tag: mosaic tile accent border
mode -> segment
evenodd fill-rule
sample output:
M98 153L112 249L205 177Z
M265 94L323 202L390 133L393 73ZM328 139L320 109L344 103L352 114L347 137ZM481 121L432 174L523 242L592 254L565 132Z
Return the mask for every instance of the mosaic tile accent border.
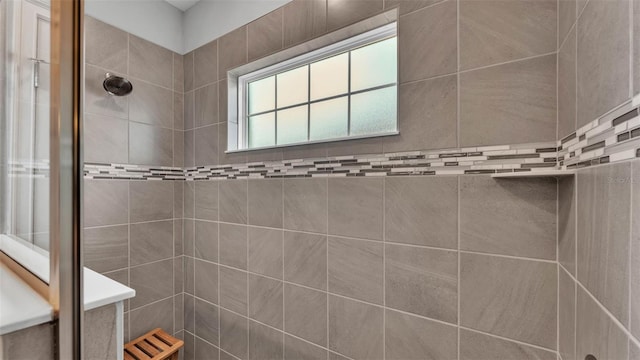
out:
M251 178L349 177L487 174L575 169L640 157L640 109L630 101L598 119L593 121L560 141L545 143L489 146L365 155L345 156L236 164L185 168L173 167L159 167L119 164L85 163L84 174L86 179L157 180L205 180ZM28 164L18 163L10 164L10 176L48 177L49 164L45 162Z
M558 166L562 169L577 169L595 165L621 161L640 157L640 111L637 105L628 102L600 118L589 123L563 139L559 141Z

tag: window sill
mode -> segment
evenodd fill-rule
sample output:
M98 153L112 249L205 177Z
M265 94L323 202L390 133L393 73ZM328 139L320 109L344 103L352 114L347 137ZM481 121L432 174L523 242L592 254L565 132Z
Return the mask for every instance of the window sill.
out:
M238 149L226 150L225 153L241 153L282 148L297 147L308 145L313 145L327 143L341 142L345 141L375 138L391 136L399 135L401 133L398 131L393 131L391 132L374 134L370 135L356 136L337 138L322 140L303 142L262 147L251 148L245 149Z

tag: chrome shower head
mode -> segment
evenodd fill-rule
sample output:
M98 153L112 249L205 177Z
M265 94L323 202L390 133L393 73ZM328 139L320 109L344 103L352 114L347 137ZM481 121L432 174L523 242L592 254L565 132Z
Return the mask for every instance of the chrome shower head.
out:
M103 88L110 94L116 96L124 96L128 95L132 92L133 88L131 82L126 79L122 77L106 73L106 77L103 83Z

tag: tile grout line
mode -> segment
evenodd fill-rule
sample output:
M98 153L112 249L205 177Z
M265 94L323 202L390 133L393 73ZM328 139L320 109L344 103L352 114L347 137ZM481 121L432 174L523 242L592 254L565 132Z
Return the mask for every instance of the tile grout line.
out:
M382 181L382 250L383 262L382 283L382 287L383 295L382 293L383 315L383 329L382 356L383 360L386 359L386 315L387 311L386 300L386 276L387 272L386 245L386 185L387 179L383 178Z
M457 178L457 247L457 313L457 325L456 329L457 333L457 356L458 360L460 360L460 349L461 333L460 329L461 323L461 254L460 250L461 232L461 206L460 208L461 200L461 180L459 176Z
M603 304L580 282L561 265L565 271L577 285L576 287L578 287L591 298L605 315L627 336L628 340L633 342L637 347L640 347L640 339L636 339L634 335L628 330L626 328ZM577 321L577 315L576 317L576 323ZM577 305L576 306L576 312L577 310ZM577 298L575 302L577 303Z
M286 320L285 300L286 298L286 287L284 282L285 278L285 256L284 231L280 231L281 233L282 268L283 293L282 302L282 314L283 312L282 321L282 331L283 329L282 342L283 346L282 351L282 357L284 360L285 342ZM280 180L281 190L281 220L282 228L284 228L284 190L284 180ZM284 11L282 11L282 15L284 18ZM283 43L284 41L284 30L283 32Z
M457 192L456 191L457 199L457 263L457 305L456 334L457 338L456 345L456 356L458 360L460 360L460 351L461 333L460 329L461 321L461 263L460 240L461 226L460 224L461 212L460 208L461 182L460 176L456 176ZM460 123L461 104L460 97L460 88L461 84L460 73L461 64L460 43L460 13L461 11L460 0L457 0L456 18L457 64L456 74L457 86L456 113L456 125L457 145L459 148L461 144L460 137L461 128Z
M325 242L326 246L325 249L326 257L325 255L326 271L326 301L327 305L326 314L327 325L326 334L326 347L329 351L330 347L330 318L329 314L330 304L329 271L329 238L327 234L325 237ZM329 178L325 179L326 193L325 199L326 211L326 233L329 234L329 195L330 197ZM327 357L330 355L327 353Z

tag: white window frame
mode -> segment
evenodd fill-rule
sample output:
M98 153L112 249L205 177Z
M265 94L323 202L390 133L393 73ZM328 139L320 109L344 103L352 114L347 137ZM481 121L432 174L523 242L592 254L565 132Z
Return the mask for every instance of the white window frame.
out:
M235 111L229 111L228 146L227 153L268 149L311 144L394 135L399 134L398 127L398 112L396 108L395 129L387 132L305 141L297 143L279 144L262 147L249 147L248 136L247 104L248 98L248 84L254 81L262 79L322 60L333 56L348 52L367 45L397 36L397 23L395 21L387 24L303 54L253 71L246 71L240 74L229 72L229 86L237 90L235 102L230 99L229 103L236 106ZM350 96L362 92L375 91L377 87L360 91L349 91L339 96ZM380 88L395 86L397 91L399 81L397 72L395 84L382 86ZM314 103L309 98L307 104ZM229 91L230 96L235 93ZM398 66L394 69L398 72Z

